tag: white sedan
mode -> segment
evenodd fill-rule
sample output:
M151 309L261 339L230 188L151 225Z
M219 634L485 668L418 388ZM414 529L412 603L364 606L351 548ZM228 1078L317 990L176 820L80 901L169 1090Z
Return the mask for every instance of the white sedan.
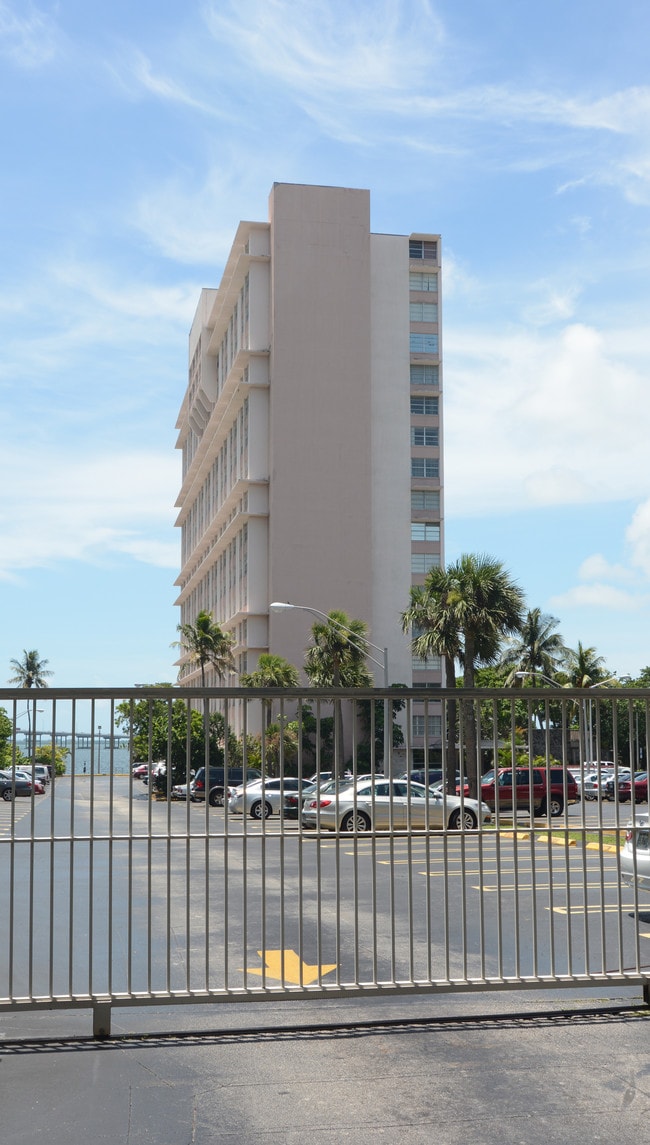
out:
M247 783L245 788L241 786L230 790L228 802L228 809L230 813L241 814L247 813L254 819L260 820L268 817L274 813L279 814L286 794L300 791L303 783L298 777L288 777L281 778L268 778Z
M307 798L303 807L302 826L349 832L365 832L374 829L407 829L448 828L452 830L473 830L483 823L491 821L492 815L488 806L473 799L435 792L421 784L399 780L388 781L384 779L372 781L366 779L340 788L338 792L321 793L313 798Z
M620 867L622 882L628 886L635 886L644 891L650 891L650 817L646 815L640 815L627 824L625 843L619 854Z

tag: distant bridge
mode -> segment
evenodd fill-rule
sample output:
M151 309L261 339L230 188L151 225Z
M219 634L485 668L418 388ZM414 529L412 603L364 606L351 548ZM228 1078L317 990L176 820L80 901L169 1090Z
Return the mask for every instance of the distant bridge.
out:
M79 732L57 731L53 735L51 731L36 730L29 733L23 732L24 742L36 742L39 747L43 745L51 745L52 741L58 746L69 747L73 745L77 748L90 748L94 745L109 749L112 747L119 748L128 746L130 741L128 734L122 734Z

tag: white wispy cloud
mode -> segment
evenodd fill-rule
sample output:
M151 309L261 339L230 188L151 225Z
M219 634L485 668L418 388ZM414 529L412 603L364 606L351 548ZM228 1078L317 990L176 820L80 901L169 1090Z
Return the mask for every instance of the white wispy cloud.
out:
M199 186L195 181L186 181L179 176L171 177L140 195L131 215L131 224L146 236L147 240L166 257L182 264L208 264L216 278L227 257L241 217L259 217L260 184L268 191L272 180L268 171L274 169L266 163L262 182L256 178L261 157L240 164L234 155L227 162L208 168ZM254 203L253 214L247 211L247 202Z
M180 346L191 323L201 283L179 281L166 285L121 275L117 267L110 264L64 257L57 261L54 256L39 268L39 273L29 274L3 287L0 293L0 332L2 336L2 353L0 357L0 385L4 381L13 386L20 379L40 379L40 385L46 385L49 377L81 360L82 354L97 353L103 346L124 353L129 346L142 353L146 346L168 343ZM40 321L35 326L33 317L37 312Z
M107 64L108 70L120 87L132 97L137 98L144 93L164 102L184 106L193 111L222 120L232 122L235 117L219 106L193 94L188 83L169 76L156 69L151 59L143 51L128 45L122 47L118 58Z
M646 576L650 577L650 499L643 502L638 506L626 531L626 539L631 551L631 562L634 567L642 571Z
M630 581L636 579L632 570L621 564L611 564L600 552L589 556L582 563L578 571L578 576L583 580L606 581Z
M448 512L462 515L548 504L567 504L635 498L650 490L650 475L647 464L647 443L650 433L650 411L645 374L607 352L606 341L598 330L579 323L559 330L503 329L499 331L448 327L446 333L446 483Z
M599 608L622 612L636 611L645 608L650 600L650 595L627 592L606 583L595 583L574 586L566 592L551 597L549 603L550 607L557 610L572 608Z
M18 6L0 0L0 55L7 59L17 67L26 70L36 70L47 64L57 55L61 45L61 34L55 22L49 14L34 5L27 5L25 14L19 14Z
M240 0L236 3L211 0L203 6L207 28L222 49L225 45L257 76L264 76L308 102L302 105L323 117L322 102L342 100L341 109L349 114L354 110L422 121L463 120L512 126L533 124L646 138L650 121L650 85L636 85L622 90L595 95L524 86L507 81L496 84L463 84L462 80L471 74L472 47L452 39L436 7L426 0L406 4L399 0L361 0L352 6L334 4L325 0L305 0L297 6L293 0ZM416 135L414 145L422 144Z
M549 124L554 126L603 131L624 135L639 135L647 131L650 120L650 86L634 87L595 99L586 97L533 89L527 90L507 82L497 85L472 86L449 90L437 95L415 95L402 103L397 99L390 103L394 111L422 117L450 117L512 124L517 122Z
M235 3L211 0L203 6L207 27L217 41L228 44L256 74L269 76L312 98L316 92L362 93L402 89L416 78L424 75L436 50L440 51L445 38L442 24L429 0L419 0L407 6L397 0L358 0L352 5L335 5L322 0L303 0L299 5L291 0L239 0Z
M3 490L0 518L3 543L0 555L0 578L14 578L23 570L69 560L91 563L105 562L124 554L143 562L172 569L179 566L179 553L173 529L175 515L174 502L180 483L179 458L145 450L72 458L40 450L32 456L28 448L16 453L4 451L0 466L0 480Z

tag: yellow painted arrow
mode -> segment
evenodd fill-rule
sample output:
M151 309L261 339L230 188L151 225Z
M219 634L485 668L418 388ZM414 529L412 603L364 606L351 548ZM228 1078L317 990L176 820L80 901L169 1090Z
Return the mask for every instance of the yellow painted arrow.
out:
M266 970L259 968L248 968L248 973L261 976L265 973L266 977L281 980L295 984L310 984L317 980L319 976L327 974L336 969L337 964L328 964L320 966L305 964L294 950L287 950L277 950L257 951L258 955L264 959Z

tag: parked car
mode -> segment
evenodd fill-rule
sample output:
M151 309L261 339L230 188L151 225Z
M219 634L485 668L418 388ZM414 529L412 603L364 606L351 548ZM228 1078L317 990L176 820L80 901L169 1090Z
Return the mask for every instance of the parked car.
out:
M152 762L150 766L147 764L143 765L145 770L141 777L144 784L148 786L150 775L153 783L153 780L157 778L166 776L167 766L166 761L162 760L160 761Z
M596 772L589 773L585 773L583 778L573 773L579 790L583 799L587 801L593 801L598 799L600 794L601 798L604 791L604 785L609 778L610 773L606 772L602 777Z
M21 781L26 781L32 785L34 794L37 795L44 794L46 789L44 784L39 779L34 777L33 783L31 775L27 770L20 768L16 768L15 771L16 777L21 779Z
M648 802L648 771L640 771L635 774L635 779L634 783L635 791L635 803Z
M278 814L284 802L285 795L291 792L299 793L308 782L295 777L286 776L281 778L271 778L259 779L247 784L245 788L241 786L231 790L228 805L229 812L237 814L248 814L254 819L260 820L265 819L274 813Z
M428 771L424 769L420 769L412 770L399 778L409 779L413 782L416 782L429 787L436 788L443 784L445 780L445 773L444 769L438 768L429 768ZM455 774L457 786L461 780L461 775L458 770Z
M149 763L139 763L132 768L132 778L142 780L148 779L149 771Z
M549 814L553 817L561 815L566 804L579 803L580 795L574 776L560 767L550 767L550 791L547 791L547 769L532 767L532 789L530 785L531 769L526 767L492 769L481 777L481 800L495 811L497 804L500 812L510 811L515 809L528 810L535 815ZM464 790L469 794L469 787Z
M286 819L299 819L302 807L306 798L310 796L319 789L317 783L310 781L304 781L301 790L295 791L291 791L285 794L282 815ZM321 789L326 786L330 784L322 784Z
M478 825L492 820L489 807L472 799L451 795L435 794L425 785L398 780L359 780L359 781L329 794L322 791L312 799L307 799L303 808L302 821L304 826L344 832L365 832L374 829L424 829L428 828L476 829Z
M50 773L47 765L28 763L23 764L15 770L19 771L24 775L31 779L33 777L42 785L46 785L50 783Z
M9 770L0 770L0 795L4 801L11 801L14 796L14 791L16 797L30 797L32 793L32 784L31 779L18 772L14 773Z
M632 886L636 885L639 890L650 891L650 817L646 815L639 815L635 821L627 824L625 841L619 856L621 875L622 880L625 885Z
M635 803L647 801L647 772L638 772L633 776L628 772L619 772L618 783L618 802L627 802L632 800L632 790L634 787L634 797ZM605 797L612 802L616 797L616 784L613 777L605 784Z
M234 788L243 783L245 773L241 767L231 767L226 770L222 767L209 767L209 781L208 801L211 806L223 806L227 787ZM205 800L205 768L201 767L197 772L190 785L190 799L195 802ZM261 772L254 768L246 768L246 783L253 782L261 778Z

